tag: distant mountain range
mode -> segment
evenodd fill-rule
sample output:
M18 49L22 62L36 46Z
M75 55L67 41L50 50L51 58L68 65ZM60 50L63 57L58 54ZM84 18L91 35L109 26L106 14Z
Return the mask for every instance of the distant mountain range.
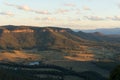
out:
M81 31L89 33L94 32L100 32L106 34L119 34L120 36L120 28L100 28L102 29L89 30L83 30Z

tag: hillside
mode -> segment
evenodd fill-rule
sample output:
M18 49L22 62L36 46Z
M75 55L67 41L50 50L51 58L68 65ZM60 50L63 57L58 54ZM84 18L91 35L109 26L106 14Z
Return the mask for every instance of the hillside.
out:
M54 50L60 49L58 50L62 49L66 49L68 48L73 49L71 48L76 49L78 48L78 50L80 46L80 42L84 42L87 40L81 39L81 38L70 33L71 32L73 31L69 29L59 28L51 27L39 28L41 27L36 27L20 26L14 26L8 25L10 26L1 26L0 33L0 45L1 43L0 48L3 49L24 49L37 48L41 50L52 49L56 49Z
M86 32L78 31L80 32L75 32L75 36L76 35L86 40L96 41L99 42L99 41L102 42L109 42L112 43L110 42L119 43L120 41L120 36L118 35L107 35L103 33L99 32L89 33L84 33Z
M78 58L82 57L81 56L80 53L89 53L92 55L93 53L95 58L96 60L96 58L101 60L105 59L109 60L118 60L120 55L119 53L120 43L120 38L116 37L112 37L98 32L92 33L85 33L81 31L77 32L75 32L72 30L67 28L49 27L43 27L25 26L17 26L9 25L7 26L1 26L0 29L0 49L3 50L32 50L34 49L38 51L45 51L49 50L57 52L61 52L66 53L65 56L66 57L73 60L82 60ZM89 58L92 60L94 60L94 59ZM62 57L64 57L63 55ZM68 53L70 54L67 54ZM107 54L104 54L105 53Z

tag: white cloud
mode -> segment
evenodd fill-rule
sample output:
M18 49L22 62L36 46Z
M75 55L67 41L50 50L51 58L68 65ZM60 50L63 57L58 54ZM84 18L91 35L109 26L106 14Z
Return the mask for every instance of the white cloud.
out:
M49 11L45 10L40 11L36 10L31 10L34 12L40 14L51 14Z
M25 5L18 5L7 3L5 3L5 5L10 6L12 6L18 9L24 10L27 11L31 11L32 10L29 6Z
M67 19L65 20L70 21L81 21L81 19L79 18L71 17L67 17Z
M21 6L17 6L17 8L23 10L27 11L31 11L31 8L29 6L25 5Z
M35 10L30 8L29 6L25 5L18 5L7 3L5 3L6 5L15 7L15 8L26 11L33 12L39 14L52 14L46 10Z
M80 14L81 12L81 10L80 9L76 9L76 14Z
M56 19L57 18L51 17L45 17L43 18L37 17L34 19L44 21L55 21Z
M109 16L111 17L107 17L107 19L113 20L116 21L120 21L120 16Z
M84 16L86 19L96 21L105 20L105 18L98 16Z
M71 10L65 9L59 9L55 12L58 13L63 14L69 12Z
M91 10L88 6L84 6L83 9L84 10Z
M72 3L66 3L68 4L64 4L64 6L73 7L77 6L76 5Z
M120 8L120 4L118 4L119 9Z
M13 13L9 11L10 12L0 12L1 15L13 16L15 15Z
M42 19L43 20L54 21L57 19L52 17L47 17Z

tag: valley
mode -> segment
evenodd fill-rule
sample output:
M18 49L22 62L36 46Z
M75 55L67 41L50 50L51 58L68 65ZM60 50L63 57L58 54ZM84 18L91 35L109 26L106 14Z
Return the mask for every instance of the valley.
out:
M1 26L0 29L0 60L1 64L5 64L0 67L6 69L7 66L9 70L9 65L14 64L14 66L10 67L10 72L12 71L16 73L19 71L22 73L26 73L23 75L27 75L26 77L29 79L28 77L29 76L28 73L34 73L36 74L32 77L36 77L32 80L39 78L39 73L41 77L41 73L43 73L45 77L43 78L46 78L54 80L61 80L50 74L58 75L60 76L64 73L65 76L64 80L88 80L89 77L89 80L107 80L109 77L110 73L115 67L115 66L119 65L120 57L119 49L120 47L120 41L118 37L109 37L109 36L98 33L86 33L81 31L77 32L75 32L72 30L68 28L48 27L40 27L22 26L17 26L9 25L5 26ZM60 72L49 69L50 68L41 69L41 66L48 67L49 65L55 68L55 67L59 67L61 69L65 69L60 73ZM20 65L22 70L14 70L15 65ZM38 69L34 71L32 68L32 67L36 67L34 69L36 69L37 65L40 69L41 70L37 72ZM74 75L81 76L84 78L75 78ZM22 67L26 66L31 67L30 69L31 70ZM65 73L63 71L69 71ZM7 65L6 68L4 65ZM15 73L11 73L9 74L13 74ZM41 78L44 80L46 79ZM69 76L66 75L71 75Z

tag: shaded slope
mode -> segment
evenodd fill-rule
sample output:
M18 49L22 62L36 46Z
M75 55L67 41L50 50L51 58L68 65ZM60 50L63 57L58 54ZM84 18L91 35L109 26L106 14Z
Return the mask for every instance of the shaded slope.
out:
M105 42L109 42L112 43L110 42L114 43L112 42L116 43L120 42L120 37L119 36L117 37L118 36L115 37L111 35L106 35L99 32L91 33L86 33L79 31L80 32L75 32L74 34L84 39L91 40L91 41L95 41L100 42L98 41Z
M56 32L52 31L54 32L48 31L46 32L41 32L37 33L40 35L36 35L38 40L37 43L38 44L42 44L37 46L40 48L44 48L42 47L50 49L57 49L55 50L60 49L58 50L63 49L73 49L71 48L76 49L78 47L79 49L80 45L80 44L77 40L79 39L76 38L72 35L73 36L69 35L69 33L64 32L60 33L62 32ZM65 36L68 35L70 36ZM73 39L77 39L75 40ZM78 40L80 41L80 39Z

